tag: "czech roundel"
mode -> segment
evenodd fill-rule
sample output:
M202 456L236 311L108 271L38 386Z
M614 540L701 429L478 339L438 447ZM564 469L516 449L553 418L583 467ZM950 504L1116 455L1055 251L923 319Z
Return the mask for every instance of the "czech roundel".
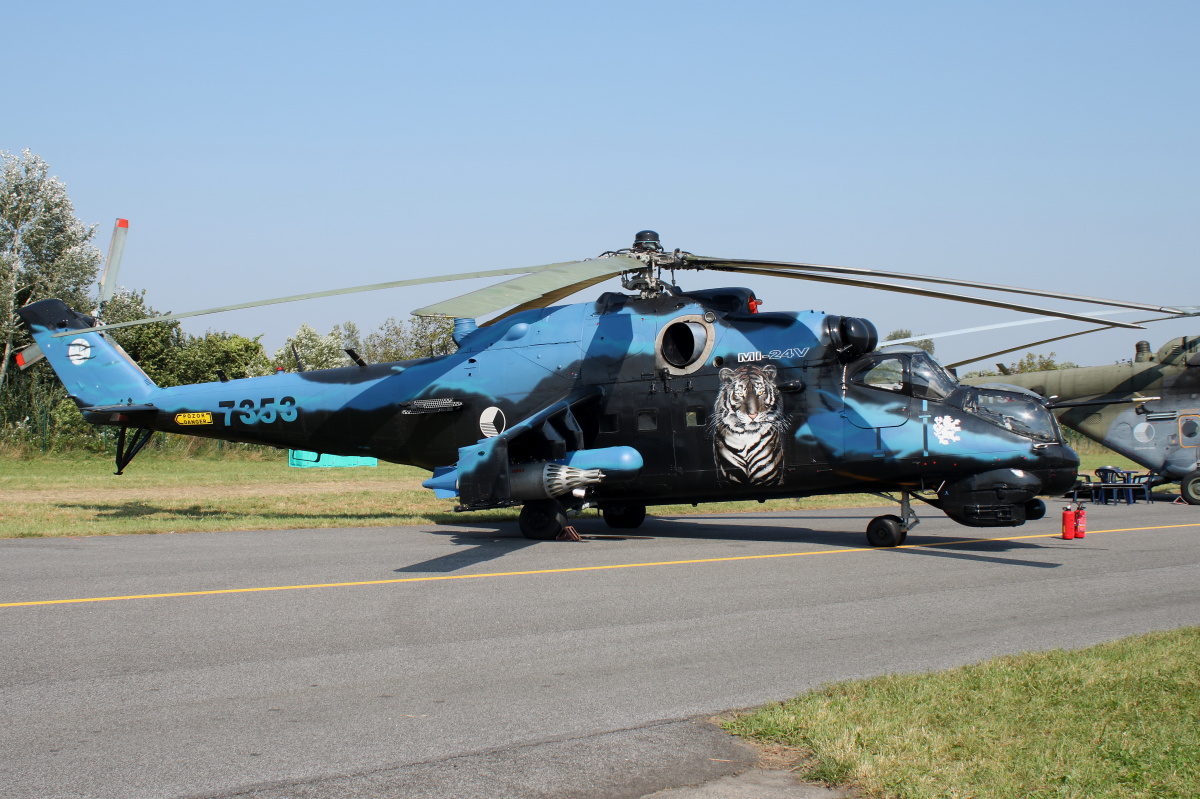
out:
M506 422L503 412L498 408L493 406L485 409L481 415L479 424L482 434L487 438L495 437L505 430Z

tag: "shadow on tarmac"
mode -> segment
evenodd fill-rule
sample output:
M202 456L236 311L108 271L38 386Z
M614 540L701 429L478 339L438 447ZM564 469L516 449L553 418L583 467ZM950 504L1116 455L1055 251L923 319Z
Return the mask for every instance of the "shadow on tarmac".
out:
M107 519L137 519L149 517L158 517L166 521L177 519L182 520L209 519L213 518L238 519L249 516L266 519L294 520L297 514L290 512L255 511L251 513L194 505L186 507L167 507L135 501L107 503L64 503L60 507L96 512L97 516ZM362 523L390 522L396 524L404 523L409 516L400 512L381 512L359 513L339 511L336 516L340 520Z
M820 530L775 523L777 517L749 514L735 514L715 520L711 517L678 517L648 518L636 535L591 533L594 528L609 530L601 520L588 517L572 520L583 541L629 541L633 547L637 541L673 538L712 541L759 543L804 544L822 547L859 549L866 546L865 535L857 532ZM529 540L522 537L515 522L456 524L457 530L426 528L425 533L449 537L451 544L468 547L430 560L394 569L398 573L447 573L495 560L530 546L562 546L566 542ZM1060 563L1004 557L999 553L1032 552L1048 549L1046 545L1028 541L999 540L961 536L919 536L914 532L903 547L879 552L919 555L1045 569L1058 568ZM860 515L804 516L805 521L826 519L839 521L874 518L875 513ZM729 520L753 521L757 524L728 524Z

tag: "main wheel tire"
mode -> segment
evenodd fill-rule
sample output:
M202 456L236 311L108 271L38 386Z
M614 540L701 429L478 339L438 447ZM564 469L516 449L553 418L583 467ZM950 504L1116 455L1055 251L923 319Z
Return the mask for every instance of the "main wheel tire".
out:
M555 540L566 525L567 521L566 515L562 507L556 500L549 499L528 502L523 506L519 519L520 530L525 538L533 540Z
M1196 505L1200 505L1200 470L1191 472L1180 481L1181 495L1188 504Z
M641 526L646 516L646 505L626 504L624 505L613 505L602 507L602 516L609 527L619 529L635 529Z
M902 528L902 520L898 517L891 514L874 518L868 525L866 533L869 544L874 547L894 547L900 545L906 537Z

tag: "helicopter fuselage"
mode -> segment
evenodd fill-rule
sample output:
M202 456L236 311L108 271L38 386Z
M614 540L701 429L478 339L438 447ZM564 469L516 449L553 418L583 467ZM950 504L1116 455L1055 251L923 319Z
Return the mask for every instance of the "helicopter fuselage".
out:
M527 311L466 333L454 354L401 362L275 375L161 389L153 386L102 331L49 340L43 348L90 422L347 455L367 455L437 471L427 485L458 498L462 510L509 506L555 496L567 506L648 505L899 490L916 492L960 522L974 526L1021 524L1033 496L1062 491L1073 483L1078 459L1064 443L1050 413L1024 397L959 387L922 351L903 347L874 350L874 329L863 320L810 312L756 313L758 303L747 289L724 289L640 298L610 292L595 302ZM36 333L39 320L62 315L61 310L22 313ZM54 347L74 347L67 361Z

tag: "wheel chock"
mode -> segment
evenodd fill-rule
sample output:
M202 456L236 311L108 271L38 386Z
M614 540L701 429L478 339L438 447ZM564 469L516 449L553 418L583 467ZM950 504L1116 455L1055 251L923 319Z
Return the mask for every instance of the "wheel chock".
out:
M556 538L559 541L568 541L579 542L582 540L578 532L571 526L565 526Z

